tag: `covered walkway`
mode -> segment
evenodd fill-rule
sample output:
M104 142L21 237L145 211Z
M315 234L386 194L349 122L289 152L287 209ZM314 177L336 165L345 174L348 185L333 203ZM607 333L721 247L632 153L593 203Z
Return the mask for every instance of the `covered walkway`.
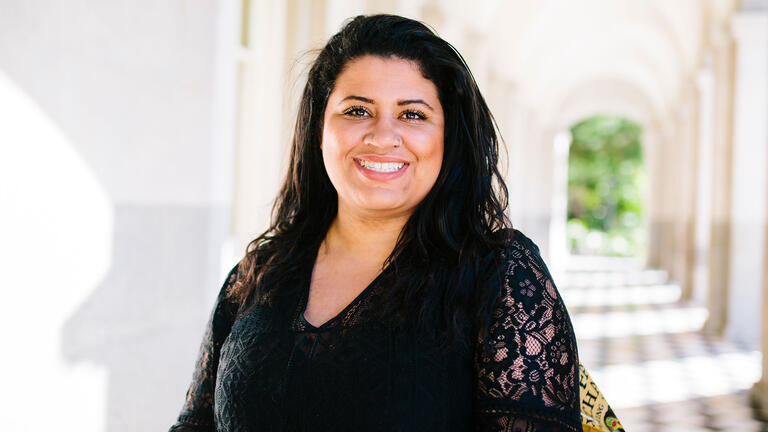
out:
M643 269L635 260L595 258L575 259L570 269L560 276L559 288L568 306L577 335L581 362L589 369L627 430L632 432L697 431L768 431L768 423L757 420L758 414L749 404L749 390L760 377L761 361L760 352L744 344L734 342L702 331L707 315L706 308L681 298L681 287L669 279L666 271Z
M266 228L269 210L285 168L297 102L313 52L349 18L358 14L394 13L425 21L464 55L497 121L508 151L502 162L510 192L511 222L539 245L568 306L576 328L582 359L630 431L767 430L755 417L768 418L768 4L763 0L258 0L94 2L90 0L4 0L0 2L0 246L0 327L10 330L3 341L15 354L3 356L4 386L0 398L0 425L11 431L60 430L123 432L166 429L178 413L191 375L201 335L224 274L242 257L246 244ZM596 115L618 116L642 127L642 152L648 181L643 220L645 253L633 260L573 258L566 247L570 127Z

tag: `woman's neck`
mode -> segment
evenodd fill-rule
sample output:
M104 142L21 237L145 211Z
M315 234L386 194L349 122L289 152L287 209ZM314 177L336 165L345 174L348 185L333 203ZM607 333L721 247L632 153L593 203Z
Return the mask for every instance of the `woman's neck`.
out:
M407 220L407 216L398 217L378 218L367 217L351 213L340 208L328 231L321 247L321 253L356 257L361 261L374 262L381 266L393 250L401 231Z

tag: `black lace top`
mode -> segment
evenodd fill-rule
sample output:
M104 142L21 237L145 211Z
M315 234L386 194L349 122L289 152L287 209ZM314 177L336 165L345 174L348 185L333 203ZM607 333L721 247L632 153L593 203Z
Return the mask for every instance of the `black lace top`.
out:
M487 337L479 338L473 348L437 353L413 335L364 318L387 288L375 280L338 315L316 329L303 318L312 268L307 268L306 283L290 314L260 306L238 318L237 306L227 299L226 290L235 281L237 266L230 272L211 315L191 385L177 423L169 431L569 431L581 431L578 384L578 353L570 318L538 250L528 238L516 231L507 251L504 286Z

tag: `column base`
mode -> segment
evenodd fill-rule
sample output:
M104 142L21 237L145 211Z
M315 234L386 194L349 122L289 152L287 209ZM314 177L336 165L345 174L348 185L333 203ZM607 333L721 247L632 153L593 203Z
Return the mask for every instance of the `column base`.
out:
M710 336L723 337L725 333L725 325L720 318L720 320L713 318L711 311L709 315L706 319L702 327L702 333Z
M768 421L768 384L764 378L753 385L749 393L750 401L755 411L755 413L762 421Z

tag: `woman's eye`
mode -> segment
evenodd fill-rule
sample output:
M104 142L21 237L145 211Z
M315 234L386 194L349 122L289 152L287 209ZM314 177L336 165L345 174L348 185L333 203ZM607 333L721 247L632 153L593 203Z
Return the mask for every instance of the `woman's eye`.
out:
M353 117L364 117L368 115L368 113L364 108L360 107L354 107L344 111L344 114Z
M422 113L419 111L414 111L407 111L402 114L403 117L407 120L425 120L426 116Z

